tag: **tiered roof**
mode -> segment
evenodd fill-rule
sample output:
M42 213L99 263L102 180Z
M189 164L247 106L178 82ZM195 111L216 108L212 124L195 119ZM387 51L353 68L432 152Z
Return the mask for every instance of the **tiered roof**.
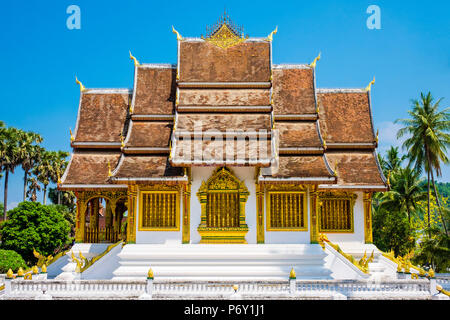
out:
M257 166L262 168L258 179L260 183L303 183L318 184L320 188L334 188L376 190L386 190L386 182L380 169L375 152L377 144L370 108L370 91L361 89L315 89L315 65L272 65L272 34L267 38L245 38L234 31L225 21L205 38L183 38L178 34L178 64L139 64L135 59L135 79L133 89L86 89L81 92L77 124L72 141L73 155L59 188L63 189L122 187L129 183L187 182L185 166ZM244 158L230 157L213 152L218 135L232 130L237 141L224 147L235 156L244 148L249 151ZM265 155L252 148L257 143L264 143L268 151ZM192 154L179 153L191 146ZM199 140L199 123L203 139ZM257 141L263 135L267 141Z

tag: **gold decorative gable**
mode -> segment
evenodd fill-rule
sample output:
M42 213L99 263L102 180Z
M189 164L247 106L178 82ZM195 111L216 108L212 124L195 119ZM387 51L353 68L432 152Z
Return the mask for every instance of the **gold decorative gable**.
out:
M234 25L234 23L230 20L228 14L227 16L226 11L223 16L219 20L216 24L211 27L207 27L207 36L201 36L202 39L211 43L221 48L226 49L236 45L248 39L248 35L244 38L243 30L242 26L239 27Z

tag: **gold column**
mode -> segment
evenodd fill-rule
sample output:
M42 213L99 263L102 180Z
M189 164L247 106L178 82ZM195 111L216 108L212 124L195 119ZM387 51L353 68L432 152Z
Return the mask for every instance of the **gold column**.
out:
M76 205L77 209L76 224L75 236L75 240L77 243L81 243L84 241L85 229L85 214L87 209L87 205L85 200L84 199L84 195L81 191L76 193L77 199Z
M255 184L256 188L256 197L257 227L257 243L262 245L265 241L264 234L264 200L263 202L264 194L264 186L263 188L259 183Z
M182 244L186 244L190 243L190 204L191 188L191 184L190 182L184 187L183 194L183 219Z
M127 235L127 243L135 243L136 241L136 227L135 227L137 212L137 186L135 185L130 185L128 189L128 193L129 201L128 199L129 206L128 210Z
M372 212L371 207L372 197L372 193L370 192L365 192L363 193L364 213L364 223L365 229L364 227L365 233L365 243L371 243L373 242L372 231Z
M319 238L318 219L318 188L317 186L313 186L310 192L310 219L311 223L310 234L310 243L318 243Z

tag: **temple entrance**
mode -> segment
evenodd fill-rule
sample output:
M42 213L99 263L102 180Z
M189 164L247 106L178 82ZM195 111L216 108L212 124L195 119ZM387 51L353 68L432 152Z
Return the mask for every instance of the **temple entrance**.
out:
M239 180L229 169L223 167L216 170L207 182L203 182L197 194L201 204L201 222L198 228L201 238L200 243L246 243L245 236L248 231L248 227L245 221L245 206L249 193L244 183Z
M85 221L85 230L83 242L88 243L114 243L120 240L125 240L126 234L126 224L127 212L126 199L119 199L113 206L111 200L104 198L95 198L88 201L86 210Z

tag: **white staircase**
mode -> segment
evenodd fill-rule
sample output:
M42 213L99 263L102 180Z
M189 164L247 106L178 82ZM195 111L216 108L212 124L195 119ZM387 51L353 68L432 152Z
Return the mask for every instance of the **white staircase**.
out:
M156 279L187 280L241 280L245 279L277 280L289 278L290 271L293 267L298 279L331 279L331 271L325 267L325 260L326 254L318 244L283 244L255 245L249 244L243 245L233 244L229 245L224 244L166 245L138 244L126 244L118 255L120 265L113 273L112 279L141 279L146 277L149 269L152 268Z

